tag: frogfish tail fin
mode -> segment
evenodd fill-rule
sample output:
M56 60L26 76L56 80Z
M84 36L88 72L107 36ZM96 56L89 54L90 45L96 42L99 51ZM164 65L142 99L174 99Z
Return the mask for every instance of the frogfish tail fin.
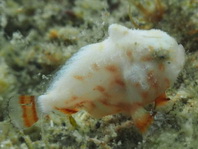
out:
M38 110L36 101L36 97L35 96L25 95L21 95L16 98L11 98L9 102L8 107L9 112L8 112L11 122L15 127L19 128L23 128L30 127L35 124L38 120L39 119L38 114Z

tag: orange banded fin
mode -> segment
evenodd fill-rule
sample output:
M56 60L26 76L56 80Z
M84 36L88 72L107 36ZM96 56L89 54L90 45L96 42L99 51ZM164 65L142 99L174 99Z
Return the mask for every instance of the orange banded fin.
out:
M144 108L139 108L136 112L132 114L133 122L134 120L134 125L139 129L141 133L145 133L148 129L149 127L152 123L154 119L152 115L147 112Z
M23 123L25 127L30 127L38 121L38 117L36 109L36 105L35 101L36 103L35 99L36 100L35 96L21 95L23 96L19 96L19 103L21 107L22 111L22 113Z
M166 97L166 95L164 92L163 94L156 98L155 101L155 108L166 105L167 103L170 99Z

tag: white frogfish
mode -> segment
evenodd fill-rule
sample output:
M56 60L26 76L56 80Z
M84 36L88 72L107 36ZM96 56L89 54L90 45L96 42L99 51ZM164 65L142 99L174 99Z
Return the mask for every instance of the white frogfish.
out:
M109 115L120 113L131 115L135 126L142 132L145 132L153 120L153 115L144 109L145 106L152 103L159 105L164 103L168 100L165 95L165 91L175 82L179 73L183 68L185 60L185 52L183 46L177 43L175 39L164 32L157 29L145 30L129 29L121 25L115 24L111 24L108 29L109 37L102 42L91 44L81 48L69 61L67 61L57 73L48 89L44 94L37 97L24 95L19 97L19 102L22 106L24 125L28 127L33 125L38 119L36 109L39 109L43 113L47 114L53 110L57 110L67 114L73 114L82 109L86 110L90 115L96 118L100 118ZM36 103L39 107L35 107Z

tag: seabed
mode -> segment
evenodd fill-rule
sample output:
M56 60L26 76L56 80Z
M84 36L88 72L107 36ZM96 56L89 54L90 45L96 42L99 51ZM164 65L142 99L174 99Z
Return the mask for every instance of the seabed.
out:
M198 15L197 11L198 5L198 0L156 0L152 1L146 0L70 0L36 0L32 1L28 0L1 0L0 3L0 107L0 148L5 149L43 149L47 148L54 149L159 149L196 149L198 145L198 55ZM172 36L183 45L186 51L186 63L184 68L173 87L167 90L166 94L171 99L167 105L157 110L154 122L145 134L141 134L133 125L133 121L130 117L120 114L108 116L100 119L91 118L89 114L84 111L79 112L71 117L55 112L43 118L31 128L21 129L10 119L10 115L15 110L9 106L10 99L16 98L22 94L33 95L37 96L43 93L48 86L55 72L75 53L82 47L88 44L102 41L108 34L107 30L109 25L115 23L124 25L130 28L136 28L145 29L156 28L165 31ZM152 104L146 108L152 109ZM16 117L21 116L16 111Z

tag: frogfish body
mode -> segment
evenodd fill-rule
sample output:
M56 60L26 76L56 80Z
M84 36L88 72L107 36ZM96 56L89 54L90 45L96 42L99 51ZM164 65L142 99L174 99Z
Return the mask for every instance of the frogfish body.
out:
M183 46L178 44L176 40L163 31L154 29L148 30L141 30L129 29L121 25L115 24L109 25L109 37L103 41L98 43L88 45L80 49L57 73L51 84L45 93L37 98L36 101L41 112L48 113L54 110L58 110L67 114L72 114L77 112L82 109L86 110L91 116L98 118L111 114L122 113L128 114L132 116L134 123L142 132L145 131L154 118L144 109L145 106L153 102L157 99L163 101L166 99L165 94L166 89L170 87L175 81L184 64L185 58L185 54ZM27 96L22 96L21 100L26 98L30 98ZM33 124L34 120L30 122L29 126Z

